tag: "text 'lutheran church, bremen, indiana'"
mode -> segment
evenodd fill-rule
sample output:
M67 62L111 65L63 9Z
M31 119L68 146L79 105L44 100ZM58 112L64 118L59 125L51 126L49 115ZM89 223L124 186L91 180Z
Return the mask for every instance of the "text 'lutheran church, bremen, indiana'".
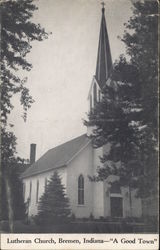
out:
M47 151L41 158L34 162L35 144L31 145L31 165L22 175L24 187L24 194L25 202L29 200L29 206L28 210L29 216L35 215L37 211L39 199L45 190L47 182L56 170L60 175L62 182L66 189L66 193L69 199L72 212L76 218L83 218L92 215L96 218L103 217L142 217L142 210L141 199L136 197L136 190L129 191L129 187L118 187L112 184L119 176L110 176L104 181L94 182L89 180L88 176L95 176L97 167L102 165L99 158L107 148L106 146L96 149L92 147L92 141L89 136L92 132L92 128L88 126L87 133L80 136L54 148ZM112 71L112 61L108 35L107 30L105 16L105 10L103 5L102 11L102 15L100 29L99 41L96 71L95 75L93 77L88 97L90 110L93 108L95 103L100 100L102 94L101 91L105 84L111 84L110 75Z

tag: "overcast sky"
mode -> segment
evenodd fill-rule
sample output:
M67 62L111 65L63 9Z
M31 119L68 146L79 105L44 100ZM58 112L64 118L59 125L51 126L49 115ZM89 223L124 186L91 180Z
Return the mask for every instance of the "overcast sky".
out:
M33 68L29 73L23 72L23 77L28 76L27 86L35 101L28 113L27 120L25 124L21 116L23 111L19 104L19 96L14 97L13 102L15 107L10 117L10 121L15 124L14 129L17 139L17 149L18 155L25 158L29 158L30 143L37 143L37 149L36 160L49 149L86 132L86 128L83 124L83 119L88 109L87 97L92 78L95 73L98 45L101 14L101 1L93 0L40 0L35 2L39 9L34 15L34 22L39 23L49 32L52 32L48 39L42 42L34 42L32 50L27 59L33 64ZM116 36L122 36L124 29L123 23L127 22L132 13L130 0L105 0L105 13L113 62L118 58L120 54L125 53L125 48L123 44Z

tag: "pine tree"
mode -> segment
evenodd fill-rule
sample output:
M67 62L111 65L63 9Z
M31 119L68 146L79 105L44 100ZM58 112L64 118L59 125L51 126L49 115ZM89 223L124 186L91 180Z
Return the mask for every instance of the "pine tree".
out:
M140 113L139 109L135 109L136 105L133 101L131 104L132 95L133 97L132 87L128 83L116 82L112 79L110 86L105 86L102 92L102 97L101 101L97 103L95 107L89 115L89 119L86 125L93 126L95 127L92 134L93 146L96 148L104 146L103 155L101 158L101 162L103 163L103 167L100 167L97 169L98 175L90 179L97 180L102 180L106 179L110 175L118 175L120 178L120 184L134 186L135 182L134 176L139 168L139 163L137 158L138 150L137 143L138 139L135 134L135 130L138 126L131 124L137 120ZM110 149L105 152L105 145L108 145ZM116 64L114 74L116 75ZM129 92L132 92L132 94L128 96ZM125 60L121 58L122 61L126 61ZM129 71L129 66L127 70Z
M66 198L65 190L64 186L61 184L61 180L56 170L46 186L45 191L41 198L40 199L38 206L38 213L36 217L35 215L35 221L39 224L43 224L47 225L60 223L67 222L70 214L69 201L67 197Z
M133 16L126 25L127 31L134 30L134 33L132 34L126 31L122 40L123 40L127 47L127 52L131 57L131 64L135 66L139 75L137 83L139 86L140 97L139 100L142 108L142 112L140 121L141 129L139 135L140 140L139 141L140 158L144 168L143 175L141 175L137 183L139 188L139 195L143 197L157 196L158 186L158 153L157 149L158 143L158 2L155 0L151 0L147 1L138 1L133 4Z
M114 68L112 76L112 85L105 88L101 102L97 104L95 108L89 115L89 120L86 124L96 126L93 136L93 146L100 147L109 142L111 145L111 151L102 157L103 167L98 169L98 179L106 179L111 174L118 174L120 177L120 183L123 185L127 183L132 186L138 188L138 195L141 197L146 197L157 193L157 184L158 168L157 159L158 155L157 151L158 127L157 111L158 105L158 34L158 5L157 1L148 0L146 1L136 1L132 2L133 6L133 15L125 25L126 29L124 35L121 40L126 44L126 52L130 59L126 59L124 55L114 64ZM119 160L119 165L117 164Z

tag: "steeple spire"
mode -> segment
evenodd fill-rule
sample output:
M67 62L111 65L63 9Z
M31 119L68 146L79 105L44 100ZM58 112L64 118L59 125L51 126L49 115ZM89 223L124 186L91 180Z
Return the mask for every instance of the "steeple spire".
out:
M96 73L95 77L101 89L105 84L106 82L109 77L112 70L112 61L110 48L108 34L106 25L105 14L104 2L102 2L102 14L100 30L99 40L98 53L97 58Z

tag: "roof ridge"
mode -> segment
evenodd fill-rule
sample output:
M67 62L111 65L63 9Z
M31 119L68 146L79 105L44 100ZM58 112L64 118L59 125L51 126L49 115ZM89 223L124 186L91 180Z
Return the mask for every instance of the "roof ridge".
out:
M51 151L60 147L61 147L61 146L74 141L75 140L80 138L81 137L86 135L87 138L87 134L85 133L81 135L70 140L60 144L50 149L49 149L43 154L38 158L40 159L35 160L37 161L33 163L30 167L31 167L45 155Z
M49 152L49 151L59 147L63 145L73 141L85 135L86 135L87 138L87 134L85 133L81 135L72 139L58 145L52 148L47 151L46 152L46 153Z
M23 178L44 172L62 166L69 163L71 159L73 159L77 154L79 152L90 142L90 138L88 137L86 133L83 134L55 147L49 150L44 154L22 174L22 178Z

